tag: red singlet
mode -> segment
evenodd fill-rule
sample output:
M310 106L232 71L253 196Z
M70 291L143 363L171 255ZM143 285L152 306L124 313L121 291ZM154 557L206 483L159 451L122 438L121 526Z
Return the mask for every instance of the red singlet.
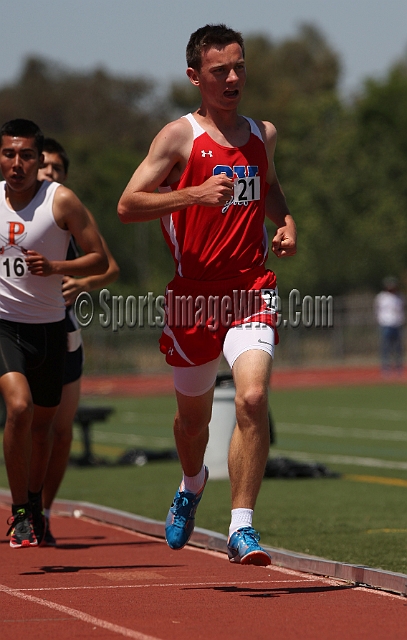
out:
M241 147L225 147L214 141L190 113L186 117L192 126L194 134L192 150L186 167L179 181L160 190L175 190L201 185L213 175L224 173L235 181L234 196L227 205L216 207L193 205L165 216L161 220L162 229L176 265L176 279L167 287L167 305L169 301L168 290L172 291L171 297L179 295L206 296L229 295L233 297L233 291L248 290L255 284L256 290L276 290L275 273L265 270L264 266L268 253L268 238L265 226L265 199L268 189L266 181L268 161L264 143L259 129L255 122L247 117L251 130L248 142ZM170 321L171 314L167 310L167 325L160 340L161 351L166 354L167 362L174 366L188 366L202 364L216 358L220 352L228 326L220 326L217 331L202 326L202 313L194 325ZM266 300L260 313L253 313L253 319L233 317L229 326L249 321L262 321L275 327L275 314L271 312ZM208 325L213 324L213 319L207 317Z
M213 175L224 173L229 177L242 182L237 187L237 196L241 199L225 207L208 207L195 205L168 215L162 218L161 222L164 235L174 258L178 275L195 280L223 280L233 278L265 263L268 252L268 239L264 224L265 214L265 198L268 188L266 181L268 162L264 144L259 130L254 120L248 119L251 126L251 132L249 140L244 146L237 148L224 147L213 140L196 121L190 113L187 117L194 130L194 140L189 160L180 180L168 188L174 190L201 185ZM258 177L260 200L250 200L255 184L254 177Z

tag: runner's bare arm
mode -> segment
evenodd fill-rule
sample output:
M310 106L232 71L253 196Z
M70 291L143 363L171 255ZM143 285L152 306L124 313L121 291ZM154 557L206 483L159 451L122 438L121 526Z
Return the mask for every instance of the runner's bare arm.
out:
M277 257L284 257L296 254L296 242L297 240L296 227L294 220L290 213L285 197L277 176L274 163L274 156L277 139L277 132L274 126L269 122L259 123L265 143L268 160L268 170L266 180L269 186L265 204L267 217L276 224L277 228L271 247Z
M53 209L56 222L60 228L68 230L75 238L84 255L72 260L50 261L44 256L34 251L29 250L26 254L26 261L30 272L34 275L42 276L57 275L89 275L105 273L108 267L108 261L102 243L99 232L90 219L85 208L77 197L72 191L61 185L55 193Z
M192 146L192 130L190 124L184 119L180 119L165 126L153 141L147 156L135 172L120 199L118 206L119 219L125 223L150 220L160 218L167 214L194 204L199 204L211 207L223 205L230 200L233 193L233 181L223 174L219 176L213 176L201 185L188 187L180 190L156 193L156 189L163 184L171 184L179 179L187 163Z
M100 236L102 245L107 257L108 263L108 267L106 271L101 274L79 277L64 276L62 286L62 291L66 306L73 304L79 294L83 292L89 292L96 289L99 289L117 280L119 276L120 270L118 265L101 233ZM86 209L88 215L98 231L99 231L96 221L88 209Z

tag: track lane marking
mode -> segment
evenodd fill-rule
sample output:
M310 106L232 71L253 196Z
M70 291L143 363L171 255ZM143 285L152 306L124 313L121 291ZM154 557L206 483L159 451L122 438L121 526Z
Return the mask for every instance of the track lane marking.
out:
M402 594L400 594L379 590L377 591L373 589L372 588L359 586L356 590L361 591L367 593L379 593L380 595L405 602L406 596Z
M108 630L126 637L133 638L133 640L159 640L161 639L151 636L117 625L113 624L90 615L69 607L41 599L34 596L28 595L20 590L10 588L0 584L0 591L14 597L36 604L42 605L68 615L76 619L95 626Z
M122 589L141 589L171 587L193 587L220 586L234 586L258 584L276 585L283 584L291 584L303 582L326 581L322 576L320 581L316 578L311 579L307 578L288 580L271 580L233 581L228 582L224 581L216 582L212 581L208 582L191 582L183 583L179 582L171 583L163 583L124 585L103 585L87 586L65 587L22 588L17 590L21 593L26 592L60 591L81 590ZM0 585L0 592L2 589L2 585Z

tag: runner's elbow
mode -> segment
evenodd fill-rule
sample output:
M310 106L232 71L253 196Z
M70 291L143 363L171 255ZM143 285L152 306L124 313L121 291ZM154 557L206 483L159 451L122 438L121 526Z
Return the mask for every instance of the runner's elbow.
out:
M138 202L136 197L129 198L125 193L120 199L118 205L117 209L119 220L125 224L137 221Z
M127 223L131 222L129 211L125 203L121 199L118 204L117 211L119 219L122 223Z
M109 267L109 263L106 255L103 251L103 253L100 253L97 261L94 268L94 275L100 275L105 274Z

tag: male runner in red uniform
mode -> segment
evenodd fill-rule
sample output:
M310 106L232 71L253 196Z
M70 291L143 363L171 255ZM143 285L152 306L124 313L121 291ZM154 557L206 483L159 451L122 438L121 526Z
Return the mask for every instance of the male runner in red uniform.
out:
M274 305L276 282L274 273L265 269L268 248L264 220L266 214L277 226L271 249L279 257L293 255L296 250L296 230L276 175L273 161L276 142L276 130L271 123L241 117L237 111L246 79L243 36L223 25L207 25L192 34L187 47L187 74L192 84L199 88L202 102L198 110L167 125L154 139L148 155L135 172L121 198L118 209L120 219L125 223L161 218L163 231L175 259L176 275L167 288L167 320L160 343L168 363L173 366L178 409L175 417L174 434L184 476L167 516L166 539L171 548L180 549L188 542L194 527L195 515L208 475L204 462L216 375L222 351L232 370L236 389L236 425L229 449L229 471L232 494L232 514L228 543L229 560L246 564L268 565L271 558L259 544L259 535L252 527L253 511L263 476L269 449L268 413L268 390L276 336ZM192 300L192 313L185 317L177 313L177 300ZM234 302L253 292L258 303L241 310Z

